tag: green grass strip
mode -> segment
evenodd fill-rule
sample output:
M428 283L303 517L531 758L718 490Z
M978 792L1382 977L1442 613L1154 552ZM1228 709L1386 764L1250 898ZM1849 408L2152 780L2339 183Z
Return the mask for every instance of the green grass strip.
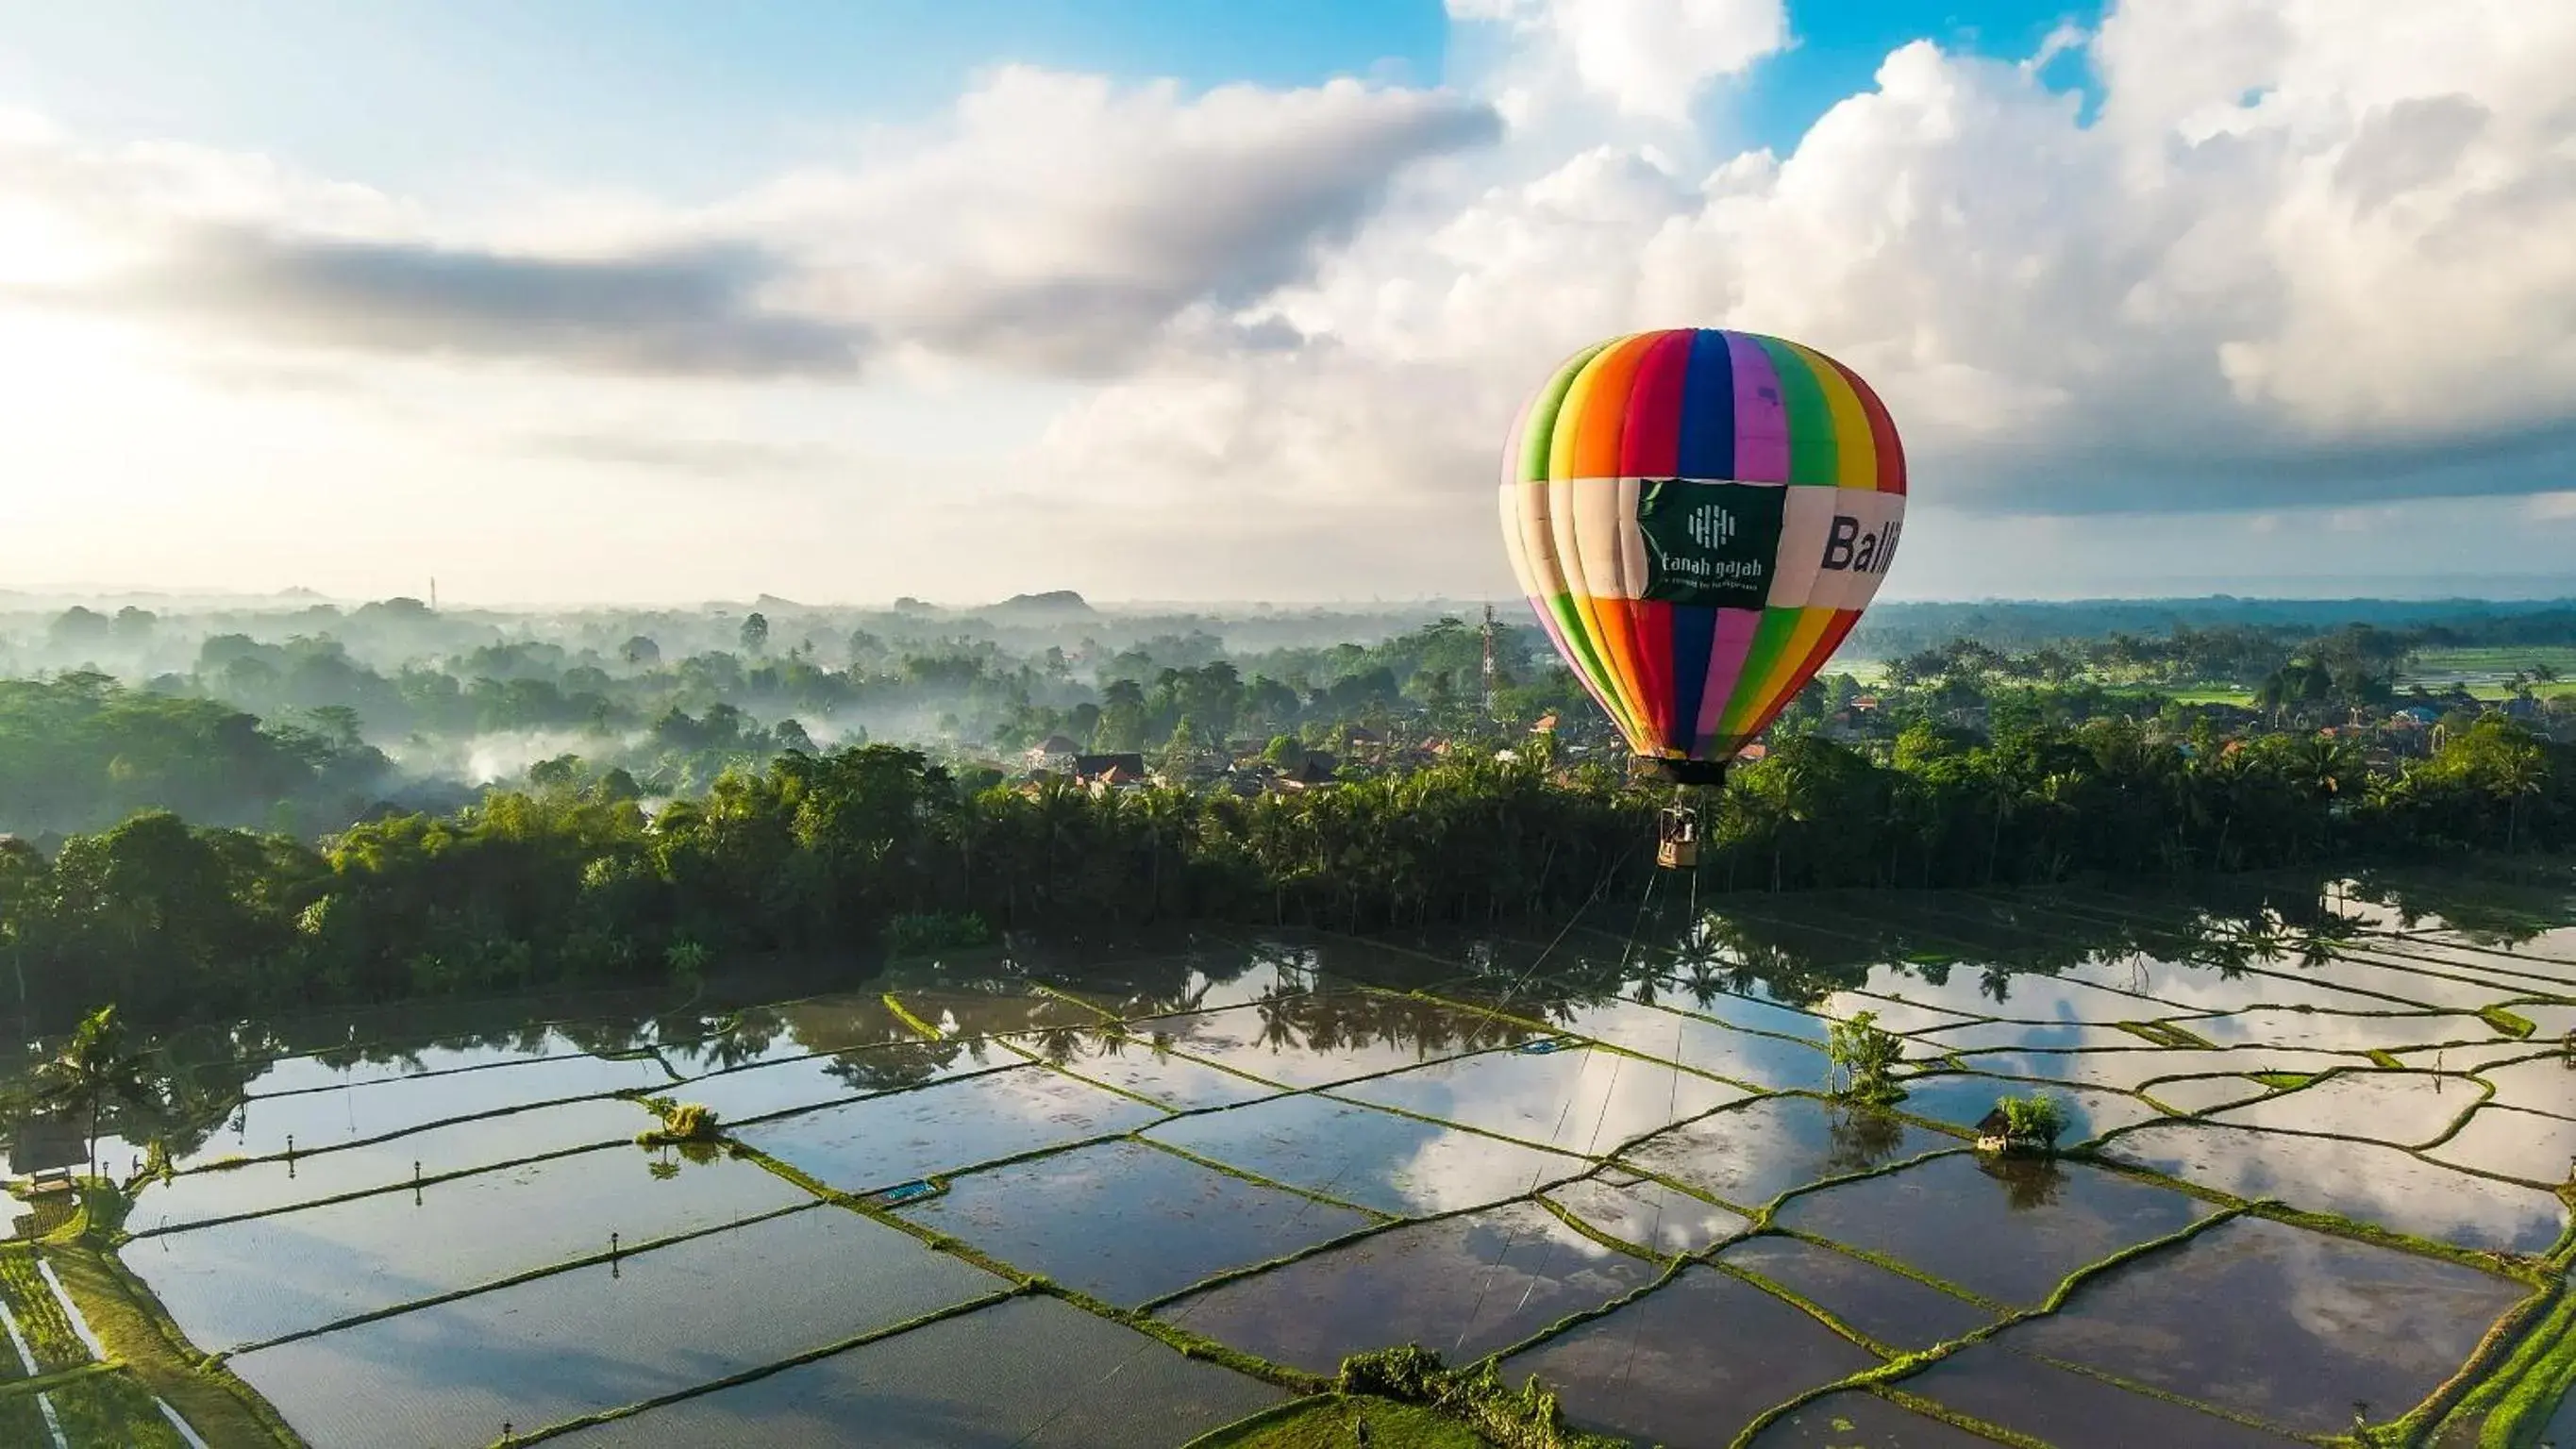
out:
M881 999L892 1015L925 1038L935 1041L942 1041L950 1039L938 1029L918 1016L902 1003L892 991L881 993Z
M303 1449L304 1441L265 1400L225 1368L190 1344L146 1285L122 1264L106 1241L108 1233L91 1231L88 1208L44 1243L47 1260L112 1360L125 1366L142 1386L166 1402L211 1444L232 1448L261 1445Z
M89 1377L122 1371L123 1366L120 1362L94 1360L59 1370L43 1373L31 1378L21 1378L0 1385L0 1400L37 1394Z
M2500 1005L2482 1008L2477 1014L2501 1034L2516 1039L2528 1039L2536 1032L2537 1026L2533 1021Z

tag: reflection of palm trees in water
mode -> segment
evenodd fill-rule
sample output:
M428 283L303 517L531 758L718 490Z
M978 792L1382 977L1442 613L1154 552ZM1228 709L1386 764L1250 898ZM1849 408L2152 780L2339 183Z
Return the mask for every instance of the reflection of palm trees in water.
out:
M1827 1111L1828 1150L1823 1175L1830 1177L1868 1171L1886 1163L1900 1147L1905 1129L1904 1121L1888 1113L1857 1104L1834 1104Z
M2007 1205L2011 1211L2027 1211L2054 1205L2062 1195L2067 1179L2061 1167L2052 1157L1980 1157L1980 1171L2004 1186Z

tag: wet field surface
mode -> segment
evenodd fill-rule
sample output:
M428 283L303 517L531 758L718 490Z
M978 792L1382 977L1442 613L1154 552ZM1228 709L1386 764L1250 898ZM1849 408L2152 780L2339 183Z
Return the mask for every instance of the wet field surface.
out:
M2392 1423L2440 1392L2565 1269L2576 1106L2576 940L2347 910L2326 932L2101 891L1771 899L1630 940L1585 923L1382 941L1212 935L1092 962L990 959L900 970L859 987L743 1010L629 1010L406 1037L397 1018L322 1049L192 1042L174 1068L220 1108L163 1136L174 1172L139 1187L122 1256L197 1348L218 1353L314 1445L480 1445L549 1430L578 1445L1176 1445L1305 1392L1350 1354L1411 1343L1555 1389L1570 1423L1644 1444L1788 1446L2292 1444ZM1878 1108L1837 1096L1826 1033L1862 1011L1904 1036L1900 1100ZM2002 1096L2049 1095L2067 1124L2053 1160L1979 1153L1976 1127ZM714 1108L720 1141L647 1149L648 1095Z

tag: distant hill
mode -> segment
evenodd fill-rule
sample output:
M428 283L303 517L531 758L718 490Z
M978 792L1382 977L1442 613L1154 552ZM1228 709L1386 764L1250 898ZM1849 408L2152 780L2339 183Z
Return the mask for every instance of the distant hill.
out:
M1036 593L1015 595L984 611L996 616L1023 619L1060 619L1097 617L1097 612L1076 592L1068 589Z

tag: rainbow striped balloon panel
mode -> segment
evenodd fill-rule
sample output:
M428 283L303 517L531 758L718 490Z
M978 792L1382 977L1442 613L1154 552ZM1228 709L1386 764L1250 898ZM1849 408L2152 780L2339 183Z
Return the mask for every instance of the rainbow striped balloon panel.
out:
M1640 756L1724 761L1756 737L1842 643L1886 575L1902 530L1906 480L1902 447L1887 409L1859 375L1818 351L1783 339L1732 331L1677 328L1618 337L1573 356L1528 400L1505 448L1500 518L1517 577L1551 640Z

